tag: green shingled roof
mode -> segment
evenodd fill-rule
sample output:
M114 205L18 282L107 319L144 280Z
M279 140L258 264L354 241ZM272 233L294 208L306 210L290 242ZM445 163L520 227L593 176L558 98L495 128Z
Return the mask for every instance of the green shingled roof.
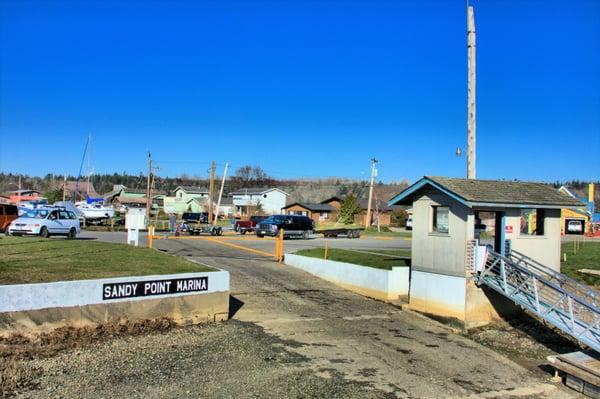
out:
M579 200L561 192L549 185L544 183L513 181L470 179L430 176L425 177L409 187L390 201L391 205L407 202L414 192L419 190L424 184L433 183L465 201L471 204L505 204L571 207L581 207L585 205Z

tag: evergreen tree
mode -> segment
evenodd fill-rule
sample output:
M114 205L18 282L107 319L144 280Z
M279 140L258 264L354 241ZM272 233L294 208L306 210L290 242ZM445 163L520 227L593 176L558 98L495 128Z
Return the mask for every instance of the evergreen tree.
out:
M362 211L358 199L354 194L350 193L342 202L340 208L337 221L344 224L352 224L354 221L354 217Z

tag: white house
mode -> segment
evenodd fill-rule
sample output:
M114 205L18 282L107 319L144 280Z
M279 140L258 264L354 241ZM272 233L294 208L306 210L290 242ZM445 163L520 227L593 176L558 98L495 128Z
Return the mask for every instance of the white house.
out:
M236 208L234 204L233 205L233 201L232 197L227 196L223 196L219 207L219 217L227 218L233 216L236 212ZM215 198L214 203L214 207L216 210L218 198Z
M277 188L249 188L238 190L232 193L233 203L236 209L236 213L240 216L246 216L256 212L258 207L262 208L262 213L267 214L279 214L282 208L286 206L287 200L289 194Z

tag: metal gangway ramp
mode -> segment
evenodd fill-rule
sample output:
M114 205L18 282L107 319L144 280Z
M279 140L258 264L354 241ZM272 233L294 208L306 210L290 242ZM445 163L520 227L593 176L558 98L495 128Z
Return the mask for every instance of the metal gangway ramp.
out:
M483 269L479 273L475 273L474 279L478 286L484 285L496 291L560 330L600 353L600 310L598 303L600 296L599 292L564 275L546 267L532 259L514 250L509 250L506 256L488 249Z

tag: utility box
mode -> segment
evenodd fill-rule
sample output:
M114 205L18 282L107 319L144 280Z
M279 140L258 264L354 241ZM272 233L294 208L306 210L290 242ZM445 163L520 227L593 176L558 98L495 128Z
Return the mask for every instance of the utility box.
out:
M146 228L147 221L146 218L146 208L129 208L126 214L125 226L128 232L127 239L127 244L134 246L139 246L139 231Z
M146 228L146 208L130 208L127 210L126 217L125 226L128 230L131 229L138 229L138 230Z

